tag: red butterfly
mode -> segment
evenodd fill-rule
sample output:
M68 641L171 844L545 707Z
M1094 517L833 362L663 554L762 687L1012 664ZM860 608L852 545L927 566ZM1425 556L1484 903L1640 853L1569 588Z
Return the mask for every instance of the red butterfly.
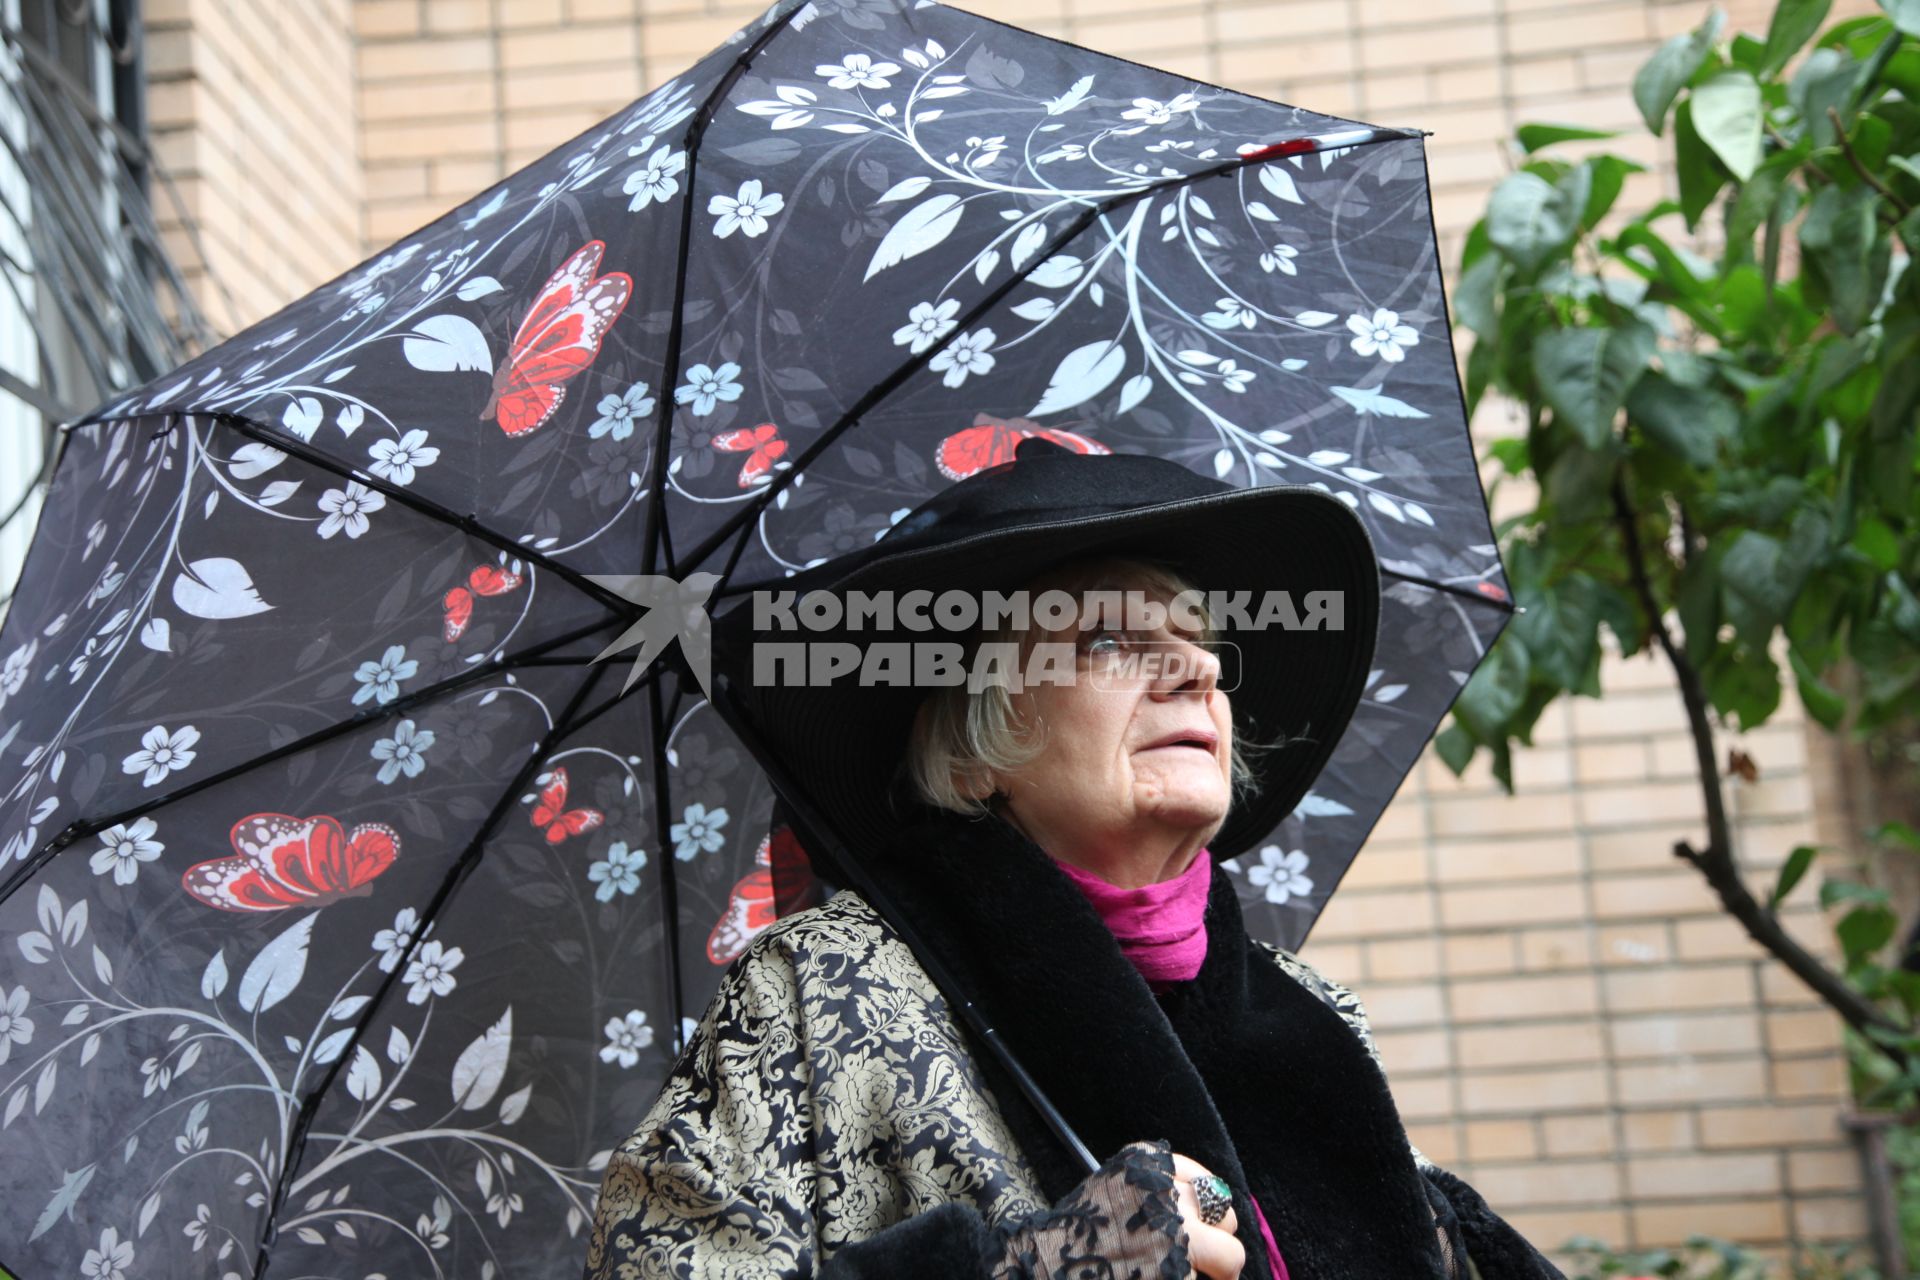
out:
M1495 584L1483 581L1474 583L1477 592L1487 598L1503 602L1508 599L1508 594L1503 588Z
M755 855L755 868L733 886L726 911L714 926L707 941L707 953L711 963L724 967L740 955L756 936L780 917L819 903L819 883L812 875L806 852L790 828L782 824L761 841Z
M182 885L192 896L208 906L230 911L273 911L292 907L323 906L347 897L365 897L371 893L371 881L388 869L397 857L400 841L395 829L379 823L356 825L349 836L334 817L322 815L304 818L278 813L253 813L231 828L230 841L237 853L196 864L183 872Z
M1017 445L1023 440L1037 436L1081 454L1111 454L1111 448L1078 433L1055 428L1041 428L1027 419L1002 420L982 413L976 415L975 425L948 436L939 445L935 459L939 469L949 480L960 480L992 466L1013 461Z
M443 637L448 642L458 641L471 619L474 595L497 596L514 590L523 580L519 560L514 560L511 568L494 565L480 565L470 572L467 586L450 588L443 600L444 614Z
M532 811L531 820L536 827L544 828L547 841L556 846L569 837L597 828L605 821L602 811L590 808L567 809L568 776L564 767L556 767L538 780L543 788Z
M618 271L595 277L606 245L595 239L579 249L551 275L514 336L509 354L494 374L492 392L480 420L494 418L510 438L533 432L551 417L565 398L565 383L591 366L609 328L622 312L632 293L632 277Z
M711 438L712 448L728 452L746 452L750 454L743 464L738 480L739 487L745 489L768 483L771 479L773 464L786 453L789 444L778 437L776 425L764 423L752 428L724 432Z

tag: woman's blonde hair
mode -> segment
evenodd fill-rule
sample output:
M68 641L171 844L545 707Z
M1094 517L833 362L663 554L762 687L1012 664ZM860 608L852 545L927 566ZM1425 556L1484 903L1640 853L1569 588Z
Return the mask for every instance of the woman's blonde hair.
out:
M914 792L926 803L969 816L980 816L991 808L990 777L995 772L1013 772L1031 761L1044 747L1045 725L1021 726L1011 690L1004 683L992 682L971 693L964 683L938 688L921 705L910 732L905 767ZM1046 575L1062 590L1073 591L1090 583L1096 576L1125 575L1130 588L1159 592L1169 597L1196 591L1171 564L1124 556L1084 561ZM1233 734L1230 773L1234 799L1238 800L1255 782L1253 758L1279 744L1247 742L1238 731ZM1007 626L977 637L976 645L1021 644L1029 631ZM1199 594L1203 631L1194 643L1210 650L1219 637L1212 617Z

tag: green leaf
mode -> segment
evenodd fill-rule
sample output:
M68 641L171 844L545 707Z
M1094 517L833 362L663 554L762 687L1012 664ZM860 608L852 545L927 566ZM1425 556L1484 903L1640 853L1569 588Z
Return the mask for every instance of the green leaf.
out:
M1915 851L1920 851L1920 832L1906 822L1890 821L1883 824L1872 833L1874 839L1881 842L1902 844Z
M1532 154L1548 146L1567 141L1602 140L1618 137L1617 131L1603 130L1571 125L1531 123L1519 127L1515 132L1515 140L1527 154Z
M1908 36L1920 35L1920 0L1879 0L1880 6L1887 14L1899 31Z
M1834 144L1834 131L1826 113L1829 107L1843 108L1851 96L1857 64L1845 54L1830 48L1821 48L1808 55L1796 72L1789 86L1789 99L1799 112L1802 128L1815 146L1824 147Z
M1649 129L1656 135L1663 134L1666 116L1679 92L1702 67L1724 24L1724 15L1715 8L1704 23L1692 32L1671 38L1636 73L1632 87L1633 99Z
M1498 285L1505 262L1498 254L1484 254L1460 275L1452 300L1456 319L1460 324L1484 338L1496 338L1498 331Z
M1682 103L1675 115L1675 163L1680 193L1681 211L1690 231L1695 230L1702 215L1728 179L1728 172L1717 156L1699 135L1693 123L1690 103Z
M1768 904L1769 911L1776 910L1803 878L1818 852L1817 846L1801 845L1794 848L1781 870L1774 890Z
M1434 748L1442 761L1456 777L1464 773L1477 749L1478 744L1467 730L1457 722L1449 725L1434 737Z
M1636 382L1645 371L1655 346L1654 330L1635 320L1617 329L1595 328L1561 329L1538 337L1533 348L1533 369L1542 394L1558 418L1571 425L1589 449L1601 450L1612 437L1614 420Z
M1836 935L1841 943L1848 964L1852 965L1871 956L1891 941L1897 928L1897 917L1887 907L1875 905L1859 907L1849 912L1836 927Z
M1893 531L1885 522L1874 516L1869 516L1860 521L1851 545L1872 561L1876 569L1882 571L1891 571L1898 565L1900 556L1900 543Z
M1748 256L1755 233L1763 226L1788 179L1802 163L1803 154L1797 149L1770 157L1747 180L1729 206L1726 221L1728 243L1736 250L1726 256L1726 267L1731 267Z
M1645 172L1645 166L1619 156L1603 154L1588 158L1585 164L1591 176L1589 196L1580 216L1581 225L1590 229L1595 228L1611 209L1622 191L1626 177L1632 173Z
M1800 231L1800 242L1825 287L1833 320L1845 333L1855 333L1869 321L1881 295L1890 263L1891 239L1880 234L1876 218L1879 200L1877 193L1865 185L1847 188L1831 185L1822 188L1813 200Z
M1884 889L1856 882L1840 880L1828 880L1822 883L1819 896L1821 908L1829 910L1838 905L1849 902L1871 905L1886 905L1890 900L1890 894Z
M1783 0L1774 11L1769 27L1760 72L1764 76L1776 75L1817 31L1829 12L1832 0Z
M1889 605L1887 616L1896 633L1912 644L1920 645L1920 600L1898 572L1891 571L1884 575L1883 581L1888 591Z
M1570 204L1563 190L1532 173L1523 171L1509 176L1496 188L1490 200L1487 218L1489 239L1496 248L1524 272L1531 274L1570 244L1575 233L1580 206Z
M1759 84L1747 70L1728 70L1716 74L1694 89L1690 96L1692 123L1699 135L1738 181L1745 182L1761 164L1763 103Z
M1462 690L1453 708L1455 714L1475 737L1484 742L1504 742L1503 728L1523 704L1530 675L1529 655L1522 646L1506 638L1494 645Z
M1628 416L1655 443L1694 467L1710 467L1716 460L1720 443L1734 435L1740 423L1739 408L1727 397L1710 390L1679 385L1660 372L1649 372L1634 388L1627 401Z
M1803 704L1816 721L1829 730L1838 728L1845 716L1847 705L1843 696L1822 682L1797 648L1788 647L1789 664L1795 675L1797 688Z
M1741 732L1748 732L1765 723L1778 708L1782 696L1778 668L1766 650L1750 650L1736 646L1722 646L1715 652L1702 672L1711 703L1722 715L1735 718Z

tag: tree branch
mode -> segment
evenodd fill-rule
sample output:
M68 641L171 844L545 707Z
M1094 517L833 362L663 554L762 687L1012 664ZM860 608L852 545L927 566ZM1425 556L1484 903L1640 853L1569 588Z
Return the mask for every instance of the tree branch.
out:
M1697 850L1685 841L1675 842L1673 854L1699 870L1726 908L1755 942L1771 953L1864 1037L1873 1026L1904 1035L1911 1030L1893 1021L1785 931L1774 912L1757 901L1738 872L1702 676L1672 636L1645 568L1635 514L1630 504L1623 475L1616 472L1612 489L1613 503L1637 597L1648 616L1651 630L1673 668L1693 738L1708 832L1706 848ZM1905 1069L1907 1055L1873 1040L1874 1045Z
M1851 146L1846 130L1836 109L1828 106L1827 114L1834 127L1837 141L1848 161L1861 179L1898 209L1903 218L1913 212L1913 207L1897 195L1876 175L1871 172Z

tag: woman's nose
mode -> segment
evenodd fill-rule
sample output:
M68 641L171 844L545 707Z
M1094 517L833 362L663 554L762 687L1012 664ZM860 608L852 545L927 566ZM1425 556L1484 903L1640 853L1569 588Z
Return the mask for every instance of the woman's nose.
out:
M1221 672L1219 655L1206 648L1185 639L1172 642L1162 674L1153 691L1156 697L1169 697L1187 693L1211 695L1217 687Z

